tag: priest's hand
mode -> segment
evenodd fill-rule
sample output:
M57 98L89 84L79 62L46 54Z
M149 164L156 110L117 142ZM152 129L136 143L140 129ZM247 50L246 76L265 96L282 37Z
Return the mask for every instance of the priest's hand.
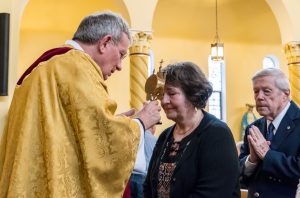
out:
M139 111L137 112L136 117L137 118L138 118L142 121L144 125L146 130L150 128L154 125L160 121L161 117L159 111L160 113L161 108L158 101L157 100L153 100L155 101L151 101L146 103L145 102L143 108Z
M133 116L135 113L135 109L133 108L125 112L119 114L116 116L124 115L128 117Z

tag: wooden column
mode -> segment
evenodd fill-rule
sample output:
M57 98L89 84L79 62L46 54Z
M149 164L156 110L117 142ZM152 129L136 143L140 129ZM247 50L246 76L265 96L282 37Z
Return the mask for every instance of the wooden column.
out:
M300 41L292 41L294 42L290 42L285 45L285 54L287 58L288 62L289 72L289 79L291 86L291 94L293 101L295 101L299 107L300 105Z
M133 37L133 43L129 50L130 52L130 106L133 108L138 109L142 107L143 103L146 99L146 94L144 90L146 80L148 77L148 65L150 45L151 35L147 34L143 32L137 32Z

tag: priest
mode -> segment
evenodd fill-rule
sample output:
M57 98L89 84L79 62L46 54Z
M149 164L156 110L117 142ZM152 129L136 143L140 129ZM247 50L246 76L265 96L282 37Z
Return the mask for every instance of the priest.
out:
M72 40L67 41L64 46L47 51L31 65L21 77L17 83L7 119L0 146L0 197L106 197L110 198L121 197L134 165L138 147L143 140L144 131L152 126L160 120L158 101L147 102L142 109L137 112L130 110L119 115L115 115L117 103L109 97L105 81L116 71L122 69L121 61L126 55L131 39L127 22L120 15L110 12L102 12L90 15L83 19L74 35Z

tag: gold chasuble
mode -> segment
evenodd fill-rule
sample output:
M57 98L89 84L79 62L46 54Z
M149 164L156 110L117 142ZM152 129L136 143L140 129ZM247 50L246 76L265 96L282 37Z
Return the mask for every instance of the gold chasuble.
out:
M65 53L54 56L48 60L40 63L16 87L1 142L0 153L0 197L52 197L56 198L73 197L93 197L108 198L121 197L134 165L140 136L139 124L125 116L114 116L117 104L109 97L100 68L87 54L79 50L71 49Z

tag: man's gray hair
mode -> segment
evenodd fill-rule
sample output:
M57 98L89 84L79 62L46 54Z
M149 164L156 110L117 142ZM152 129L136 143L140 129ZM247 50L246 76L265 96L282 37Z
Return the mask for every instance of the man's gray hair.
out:
M95 43L100 39L107 35L112 35L112 39L115 45L116 44L121 40L122 33L125 33L130 41L131 41L131 37L128 24L124 18L120 15L112 12L110 11L106 11L104 12L98 12L94 14L88 16L83 19L80 24L72 39L80 41L84 43L90 44L94 44Z
M275 77L275 86L281 90L284 91L290 91L290 84L288 79L284 73L279 69L273 68L268 68L260 70L257 73L256 72L252 78L252 82L254 82L257 78L267 76L271 76Z

